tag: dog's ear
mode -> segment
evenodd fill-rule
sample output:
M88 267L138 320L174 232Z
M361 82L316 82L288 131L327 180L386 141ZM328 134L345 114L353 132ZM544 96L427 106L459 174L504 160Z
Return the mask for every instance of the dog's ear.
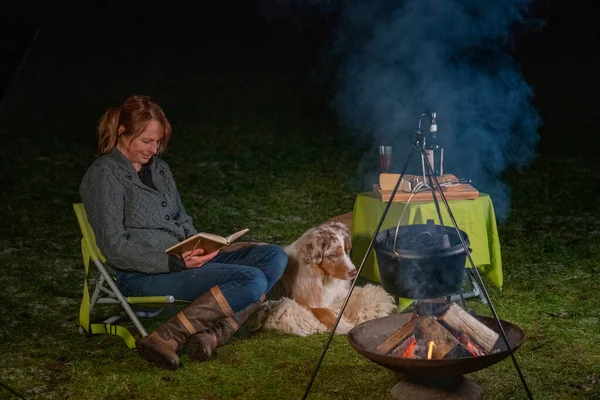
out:
M344 242L344 249L348 254L351 248L351 233L349 227L345 224L341 222L335 222L329 223L334 230L342 235Z
M343 234L344 240L344 251L348 254L349 254L352 247L351 238L350 234L349 233L345 233Z
M303 246L303 258L306 264L313 265L319 265L323 258L324 248L326 243L325 238L320 235L316 235Z

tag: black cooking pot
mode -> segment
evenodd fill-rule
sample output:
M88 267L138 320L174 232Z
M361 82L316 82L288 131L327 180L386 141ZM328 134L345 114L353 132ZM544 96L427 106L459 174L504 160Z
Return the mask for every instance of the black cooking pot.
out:
M398 227L395 252L393 248L396 235L396 227L378 233L374 244L382 285L385 290L391 294L396 296L415 299L443 297L458 292L463 282L465 270L466 253L458 235L454 228L434 224L433 220L428 220L426 224L410 225ZM464 241L469 247L469 240L466 232L460 231Z

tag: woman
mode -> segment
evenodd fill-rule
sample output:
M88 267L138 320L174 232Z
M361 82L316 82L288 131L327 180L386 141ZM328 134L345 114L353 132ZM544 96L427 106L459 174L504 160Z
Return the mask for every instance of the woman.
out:
M287 263L287 256L279 246L263 245L230 252L214 252L206 255L201 248L184 254L182 258L164 253L166 249L197 232L182 203L169 167L158 155L166 149L171 136L171 126L160 106L152 99L146 96L135 95L128 98L122 106L109 108L99 121L98 134L100 156L87 171L80 186L80 193L99 248L107 259L107 267L116 279L118 287L126 296L148 296L169 294L192 303L148 336L137 340L138 352L143 358L165 368L176 369L180 363L177 353L187 341L190 357L200 361L209 358L214 348L226 342L239 328L264 299L265 295L281 276Z

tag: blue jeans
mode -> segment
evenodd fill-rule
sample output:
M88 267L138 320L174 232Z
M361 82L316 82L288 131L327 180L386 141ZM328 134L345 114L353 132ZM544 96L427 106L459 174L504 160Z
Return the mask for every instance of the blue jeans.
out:
M262 245L236 251L220 253L208 263L199 268L193 268L178 272L159 274L146 274L135 272L117 271L117 285L125 296L147 296L172 295L177 299L189 301L193 301L208 291L214 286L218 286L234 312L240 311L256 301L264 294L268 293L283 273L287 264L287 256L281 247L274 245Z

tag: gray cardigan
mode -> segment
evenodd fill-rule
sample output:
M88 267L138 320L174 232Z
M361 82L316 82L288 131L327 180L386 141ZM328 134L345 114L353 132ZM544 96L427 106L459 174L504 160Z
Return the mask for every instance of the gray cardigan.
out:
M191 218L184 209L171 172L166 162L155 156L149 162L153 183L157 190L152 189L141 182L131 162L116 148L112 152L96 159L87 171L80 185L80 194L99 248L107 260L107 266L111 273L116 273L115 269L153 274L169 272L169 256L165 253L165 249L196 233Z

